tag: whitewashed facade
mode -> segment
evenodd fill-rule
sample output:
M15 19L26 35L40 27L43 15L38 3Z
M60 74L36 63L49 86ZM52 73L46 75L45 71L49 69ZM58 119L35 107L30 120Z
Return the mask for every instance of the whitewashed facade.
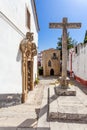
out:
M37 47L38 47L38 33L39 29L37 17L35 5L35 1L33 0L0 0L0 100L1 98L0 103L4 98L4 97L8 98L10 101L9 97L9 94L15 94L19 95L18 99L16 100L20 100L19 98L21 97L22 91L22 78L21 61L21 53L19 48L21 40L25 37L27 31L28 32L33 32L34 34L34 41ZM34 61L34 75L33 73L34 81L37 75L37 56L35 56ZM28 20L30 20L30 29L27 24ZM27 11L28 11L30 15L30 19L27 18L29 18L27 15ZM1 106L5 106L5 102L1 103ZM14 98L12 97L10 97L10 98Z
M42 68L42 52L39 52L38 55L38 66L41 66Z
M82 83L82 84L87 85L87 44L82 45L84 44L78 44L77 47L73 48L74 49L69 50L68 65L68 70L69 72L73 71L73 75L71 76L74 76L76 80L77 80ZM71 58L71 54L72 56L72 61ZM72 68L71 66L72 64Z

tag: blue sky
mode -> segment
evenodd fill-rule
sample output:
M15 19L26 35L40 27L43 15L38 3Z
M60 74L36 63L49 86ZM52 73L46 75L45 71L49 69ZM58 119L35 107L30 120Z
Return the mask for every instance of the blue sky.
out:
M62 30L60 29L49 29L49 23L52 22L62 22L62 18L65 17L69 18L68 19L68 22L81 22L82 24L81 28L79 29L68 29L68 32L70 32L70 36L78 42L83 42L84 38L85 32L87 29L87 0L34 0L36 1L36 5L38 17L40 29L39 34L39 43L38 47L39 51L40 51L51 48L56 48L58 39L62 34Z

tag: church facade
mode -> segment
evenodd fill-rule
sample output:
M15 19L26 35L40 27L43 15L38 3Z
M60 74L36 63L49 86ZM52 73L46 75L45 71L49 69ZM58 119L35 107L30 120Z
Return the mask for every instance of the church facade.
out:
M42 59L43 73L44 76L50 76L54 75L55 76L60 74L60 51L52 48L53 49L44 50L42 53Z
M38 34L39 28L37 15L36 10L35 1L33 0L29 0L23 1L25 0L19 0L11 1L7 0L5 1L1 0L0 3L0 48L1 48L0 55L0 107L1 107L18 104L27 100L27 98L29 90L33 90L34 86L34 82L37 76L37 56L38 38Z

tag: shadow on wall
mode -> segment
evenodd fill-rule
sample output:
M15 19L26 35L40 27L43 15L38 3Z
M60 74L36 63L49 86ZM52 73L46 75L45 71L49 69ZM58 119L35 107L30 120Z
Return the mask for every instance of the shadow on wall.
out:
M22 55L19 47L17 54L16 59L16 60L18 63L21 59Z

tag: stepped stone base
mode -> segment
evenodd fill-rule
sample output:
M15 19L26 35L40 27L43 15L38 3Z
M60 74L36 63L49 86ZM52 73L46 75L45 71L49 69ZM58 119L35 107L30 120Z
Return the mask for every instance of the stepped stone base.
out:
M82 101L85 99L80 100L78 94L75 96L59 96L55 94L55 90L54 88L56 87L50 87L49 90L49 99L48 97L49 101L48 103L49 109L49 120L53 120L58 119L58 120L62 120L66 121L64 120L77 121L83 121L81 122L86 121L87 123L87 109L86 105L84 105Z
M56 86L58 87L55 87L56 94L59 96L76 96L76 92L74 88L75 87L69 87L66 89L61 88L61 86Z
M83 121L87 121L87 114L78 114L70 113L66 113L54 112L50 112L49 117L50 120L58 119L61 120L70 120Z

